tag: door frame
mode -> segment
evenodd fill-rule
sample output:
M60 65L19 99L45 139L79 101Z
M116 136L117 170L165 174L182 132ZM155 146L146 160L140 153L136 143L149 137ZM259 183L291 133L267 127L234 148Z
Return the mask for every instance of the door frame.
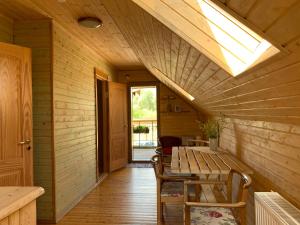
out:
M149 163L149 159L148 161L142 160L133 160L132 150L132 140L131 125L132 127L131 120L131 113L132 115L131 108L131 87L147 87L147 86L151 87L155 86L156 88L156 97L157 117L157 135L159 138L160 134L160 83L156 81L146 81L144 82L129 82L128 85L128 125L129 123L128 130L128 159L129 163L133 163L131 162L138 163Z
M94 81L95 85L95 102L96 136L96 174L97 182L103 180L105 176L106 177L109 172L109 134L108 111L109 113L108 100L109 97L108 92L108 82L109 82L107 74L95 68L94 73L95 77ZM99 125L100 119L98 113L98 91L97 82L101 80L102 86L102 112L103 116L102 120L103 124L103 153L102 151L103 157L103 172L101 175L99 172Z

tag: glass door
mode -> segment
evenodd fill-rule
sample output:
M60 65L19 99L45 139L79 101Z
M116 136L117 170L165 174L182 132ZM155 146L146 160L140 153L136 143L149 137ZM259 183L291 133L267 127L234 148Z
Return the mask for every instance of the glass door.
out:
M133 86L130 88L131 106L131 135L132 157L132 161L149 161L151 157L155 154L155 149L157 146L157 137L158 133L157 124L157 90L156 86Z

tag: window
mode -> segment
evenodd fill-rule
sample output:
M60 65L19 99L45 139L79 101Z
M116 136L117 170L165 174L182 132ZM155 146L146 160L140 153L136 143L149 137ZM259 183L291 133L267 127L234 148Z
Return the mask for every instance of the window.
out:
M210 30L209 32L206 30L206 34L212 38L218 43L220 52L215 54L223 59L231 71L229 71L232 75L236 76L242 73L248 69L278 53L280 51L269 42L241 23L211 1L209 0L197 0L198 8L195 9L195 5L192 5L189 0L185 0L186 4L188 4L196 10L206 21L206 28Z

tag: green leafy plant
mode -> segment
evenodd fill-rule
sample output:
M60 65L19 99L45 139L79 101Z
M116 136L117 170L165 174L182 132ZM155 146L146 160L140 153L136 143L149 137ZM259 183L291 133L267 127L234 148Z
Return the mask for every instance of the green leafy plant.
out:
M222 131L223 127L223 119L217 120L210 119L204 122L199 122L199 127L208 139L209 138L218 138L220 132Z
M133 128L133 133L149 133L149 127L145 126L142 126L140 125Z

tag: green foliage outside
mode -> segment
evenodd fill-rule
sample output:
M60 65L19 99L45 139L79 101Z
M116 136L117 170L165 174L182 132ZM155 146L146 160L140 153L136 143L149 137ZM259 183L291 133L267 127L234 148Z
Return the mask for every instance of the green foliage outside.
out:
M135 94L132 94L132 112L133 120L145 119L150 120L156 120L157 115L156 110L156 89L154 88L142 88L138 91L135 90Z
M150 130L149 131L149 127L145 126L140 126L142 125L135 127L133 129L133 133L144 133L148 134Z

